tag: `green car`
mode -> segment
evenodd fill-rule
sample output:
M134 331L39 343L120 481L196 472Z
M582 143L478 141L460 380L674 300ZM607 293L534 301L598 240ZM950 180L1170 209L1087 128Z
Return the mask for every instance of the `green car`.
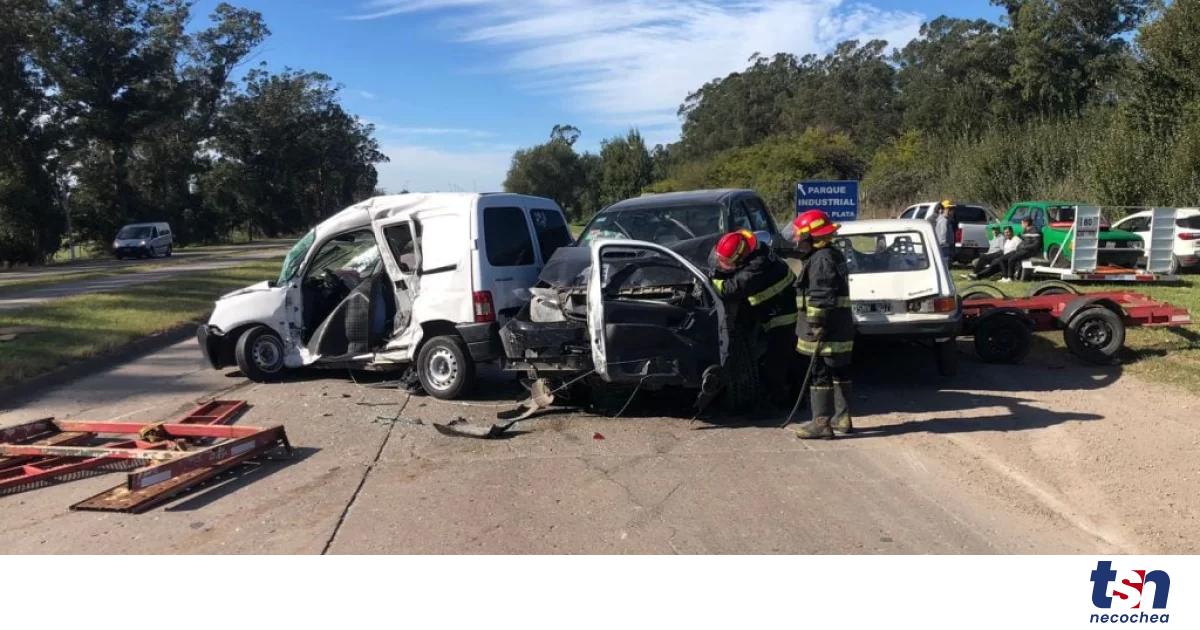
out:
M1061 249L1062 253L1055 266L1069 267L1071 260L1070 232L1074 221L1075 207L1090 205L1084 203L1055 201L1016 202L999 222L999 227L1011 226L1018 237L1022 233L1021 220L1030 216L1035 227L1040 227L1043 236L1044 256L1050 262ZM1111 229L1110 223L1102 217L1099 238L1098 260L1100 264L1134 268L1142 255L1142 238L1131 232Z

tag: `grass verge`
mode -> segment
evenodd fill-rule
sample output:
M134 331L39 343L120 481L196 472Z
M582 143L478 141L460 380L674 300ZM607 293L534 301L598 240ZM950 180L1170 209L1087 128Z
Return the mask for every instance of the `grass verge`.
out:
M211 310L214 300L223 293L276 276L280 264L279 260L268 260L231 268L192 273L185 276L110 292L87 294L12 311L0 312L0 329L14 327L34 327L40 331L20 334L14 340L0 343L0 387L10 386L58 369L78 360L110 353L135 340L172 329L189 322L198 321Z
M1120 359L1126 372L1156 382L1172 384L1196 392L1200 392L1200 333L1196 324L1186 328L1145 327L1127 329L1125 349ZM1200 323L1200 275L1181 275L1182 281L1173 284L1131 283L1107 284L1081 284L1075 286L1082 292L1118 291L1136 292L1188 309L1194 321ZM993 283L1010 296L1017 297L1025 296L1036 282ZM1040 335L1053 343L1056 351L1067 352L1061 331ZM973 282L957 278L960 272L956 269L956 281L960 290Z

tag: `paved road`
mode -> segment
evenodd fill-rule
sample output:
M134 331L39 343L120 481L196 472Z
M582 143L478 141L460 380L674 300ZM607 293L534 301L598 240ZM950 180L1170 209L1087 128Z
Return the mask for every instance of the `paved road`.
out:
M860 436L813 444L797 441L766 417L751 425L721 424L658 416L669 397L649 395L620 420L567 412L530 422L523 433L505 440L483 441L441 436L428 423L461 416L483 424L515 387L493 375L485 386L492 399L456 405L363 386L336 372L315 373L278 385L252 385L235 374L203 368L194 342L186 342L22 402L0 403L0 426L46 416L98 419L166 420L210 396L245 399L254 405L239 422L253 426L283 422L299 454L289 462L268 462L144 515L68 512L69 505L119 483L121 475L110 474L0 498L0 553L907 553L1198 553L1200 484L1194 468L1200 430L1193 420L1196 398L1123 376L1117 368L1100 369L1049 359L1024 367L986 366L968 361L953 388L942 388L931 367L918 362L901 374L866 371L859 384Z
M114 261L98 261L69 266L71 271L64 271L58 266L40 268L36 270L0 273L0 281L33 277L44 278L46 282L30 288L15 287L7 290L0 285L0 311L25 307L61 298L122 288L202 271L231 267L262 259L282 257L291 245L286 242L273 242L205 249L200 252L180 252L168 259ZM109 270L116 271L129 266L144 266L148 264L156 265L153 269L134 273L127 273L95 278L77 279L79 275Z

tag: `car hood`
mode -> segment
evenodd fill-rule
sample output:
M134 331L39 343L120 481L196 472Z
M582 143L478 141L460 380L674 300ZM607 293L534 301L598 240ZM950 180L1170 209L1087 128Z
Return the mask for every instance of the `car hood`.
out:
M251 293L267 291L274 287L270 281L264 281L231 292L223 295L218 298L218 300L223 300Z
M584 246L559 247L546 263L539 277L537 286L555 288L581 287L586 285L591 263L591 248ZM640 266L621 282L623 286L664 286L690 283L693 279L686 271L673 266ZM710 267L709 256L717 241L723 235L715 234L677 242L666 246L702 270Z

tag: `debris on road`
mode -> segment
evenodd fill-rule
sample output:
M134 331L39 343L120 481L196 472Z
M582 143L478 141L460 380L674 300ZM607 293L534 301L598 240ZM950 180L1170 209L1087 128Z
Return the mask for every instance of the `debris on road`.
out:
M497 418L508 422L486 425L472 425L466 419L459 417L446 424L433 423L438 432L448 436L492 439L500 437L518 423L533 417L541 412L549 410L554 401L554 395L545 379L537 379L530 386L530 396L514 409L498 412Z
M434 428L440 433L444 435L458 437L467 437L483 439L492 439L499 438L514 425L519 421L515 420L504 424L480 425L473 425L463 418L459 417L446 424L433 423Z
M71 506L71 509L142 512L192 488L248 460L280 446L290 453L291 448L282 426L263 428L228 425L248 405L243 401L213 401L200 405L175 423L104 422L57 420L46 418L0 430L0 494L28 491L54 482L78 479L91 473L137 468L129 472L126 483Z

